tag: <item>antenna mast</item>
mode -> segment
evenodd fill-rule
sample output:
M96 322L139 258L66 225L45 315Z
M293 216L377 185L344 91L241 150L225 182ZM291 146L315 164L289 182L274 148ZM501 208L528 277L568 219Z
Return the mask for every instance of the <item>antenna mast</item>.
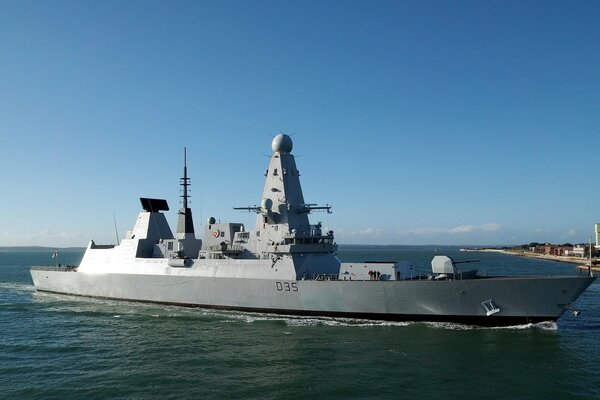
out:
M180 180L180 184L182 187L182 193L180 197L183 199L182 209L180 207L178 218L177 232L181 238L185 238L187 234L194 234L194 229L191 209L189 207L189 187L191 184L187 172L187 148L184 146L184 170L183 176Z
M183 208L186 209L188 208L188 188L190 185L190 178L188 178L187 173L187 149L188 148L184 147L184 174L183 178L180 178L181 182L180 184L183 188L183 193L181 196L183 199Z
M592 266L592 239L590 234L589 239L589 262L588 273L589 277L593 277Z
M113 216L115 231L117 243L116 241L117 246L119 243L119 238L117 226L116 217L114 211L113 213Z

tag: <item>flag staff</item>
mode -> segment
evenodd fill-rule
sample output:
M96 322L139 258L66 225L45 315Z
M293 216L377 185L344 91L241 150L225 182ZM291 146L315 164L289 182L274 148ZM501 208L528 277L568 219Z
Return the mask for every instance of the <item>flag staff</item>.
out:
M57 249L56 248L52 254L52 258L56 259L55 260L55 266L58 267L58 259L59 253Z

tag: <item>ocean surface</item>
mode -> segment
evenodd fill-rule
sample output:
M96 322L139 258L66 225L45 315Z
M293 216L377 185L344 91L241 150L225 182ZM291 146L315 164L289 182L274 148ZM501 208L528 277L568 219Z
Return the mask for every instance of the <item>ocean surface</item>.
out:
M566 312L556 324L525 325L506 328L480 328L444 323L395 323L323 318L305 318L181 308L36 293L28 269L33 265L54 265L50 249L0 249L0 399L415 399L600 399L600 287L597 281L578 299L579 318ZM573 265L491 253L459 253L456 247L392 246L342 246L338 254L343 261L382 260L411 260L424 272L434 254L448 254L457 260L480 259L479 270L491 274L578 274ZM60 250L59 261L63 264L78 264L84 249Z

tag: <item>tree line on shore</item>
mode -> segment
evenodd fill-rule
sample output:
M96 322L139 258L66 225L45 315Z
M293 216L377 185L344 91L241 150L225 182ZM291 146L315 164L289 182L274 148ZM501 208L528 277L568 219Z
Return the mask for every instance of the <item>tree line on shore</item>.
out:
M578 249L581 253L581 256L589 256L590 252L590 247L589 243L578 243L574 244L567 242L568 243L558 244L531 242L532 243L515 246L511 248L506 248L511 250L531 252L561 255L569 255L568 253ZM592 256L599 256L599 251L593 246L591 247ZM572 254L576 256L580 254Z

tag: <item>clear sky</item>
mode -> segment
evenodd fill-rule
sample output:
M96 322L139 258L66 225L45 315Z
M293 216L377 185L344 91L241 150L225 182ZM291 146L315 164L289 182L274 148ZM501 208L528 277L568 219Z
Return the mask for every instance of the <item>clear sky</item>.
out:
M313 214L311 221L335 230L338 243L393 244L514 244L533 241L586 242L600 216L599 162L600 142L600 2L596 1L149 1L0 1L0 246L21 245L84 246L92 237L98 244L115 242L114 213L121 238L137 217L140 196L166 198L171 205L170 221L176 221L183 147L187 145L192 188L192 203L197 229L211 215L223 221L245 222L253 227L254 215L232 211L232 207L259 204L272 136L281 131L291 134L307 202L333 205L334 214Z

